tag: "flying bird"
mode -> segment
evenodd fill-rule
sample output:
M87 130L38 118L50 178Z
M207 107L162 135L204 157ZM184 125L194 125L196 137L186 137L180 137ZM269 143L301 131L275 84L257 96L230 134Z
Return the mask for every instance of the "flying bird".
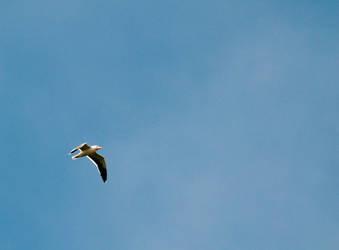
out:
M88 158L95 164L102 178L104 183L105 183L107 179L107 175L106 164L104 159L105 158L95 152L98 150L103 148L97 145L91 146L90 146L86 143L82 143L82 144L70 151L70 155L77 151L78 149L81 152L76 155L72 156L73 161L74 160L78 158L86 156Z

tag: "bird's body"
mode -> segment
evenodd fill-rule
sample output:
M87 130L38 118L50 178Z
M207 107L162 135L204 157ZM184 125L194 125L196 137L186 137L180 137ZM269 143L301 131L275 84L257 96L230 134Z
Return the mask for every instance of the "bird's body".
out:
M96 152L96 149L92 147L88 147L90 148L83 150L79 149L80 152L76 155L72 156L73 161L74 160L78 158L80 158L86 156L87 156Z
M86 156L96 165L101 176L104 182L106 182L107 178L107 175L106 164L104 159L105 158L100 155L96 153L96 151L102 148L96 145L92 146L87 145L87 143L84 143L80 145L72 150L71 149L70 155L78 150L80 151L77 155L73 156L72 157L73 160Z

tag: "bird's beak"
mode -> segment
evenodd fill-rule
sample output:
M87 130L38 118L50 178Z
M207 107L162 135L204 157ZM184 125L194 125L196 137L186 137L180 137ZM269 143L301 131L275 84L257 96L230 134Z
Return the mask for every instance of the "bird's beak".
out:
M102 149L103 148L99 146L98 149Z

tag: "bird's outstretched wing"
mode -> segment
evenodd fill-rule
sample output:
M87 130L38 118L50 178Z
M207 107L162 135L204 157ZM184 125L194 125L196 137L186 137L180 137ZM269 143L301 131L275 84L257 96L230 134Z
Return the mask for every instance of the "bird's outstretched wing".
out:
M94 153L87 156L97 167L100 174L104 182L105 183L107 179L107 175L106 164L104 159L105 158L100 155L96 153Z
M89 148L90 147L86 144L88 143L82 143L82 144L75 148L70 151L70 155L71 154L80 149L81 150L83 151Z

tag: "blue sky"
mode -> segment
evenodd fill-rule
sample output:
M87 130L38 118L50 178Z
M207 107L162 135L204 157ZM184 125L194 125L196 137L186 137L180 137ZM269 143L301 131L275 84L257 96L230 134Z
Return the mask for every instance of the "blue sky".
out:
M70 0L50 1L34 0L30 1L1 1L0 6L0 104L1 116L0 131L2 159L0 181L0 249L100 249L137 250L302 249L336 249L338 245L338 159L336 147L338 136L337 102L338 92L338 5L333 1L181 1L90 1ZM87 159L71 160L68 151L82 142L101 145L108 167L108 183L103 184L96 170Z

